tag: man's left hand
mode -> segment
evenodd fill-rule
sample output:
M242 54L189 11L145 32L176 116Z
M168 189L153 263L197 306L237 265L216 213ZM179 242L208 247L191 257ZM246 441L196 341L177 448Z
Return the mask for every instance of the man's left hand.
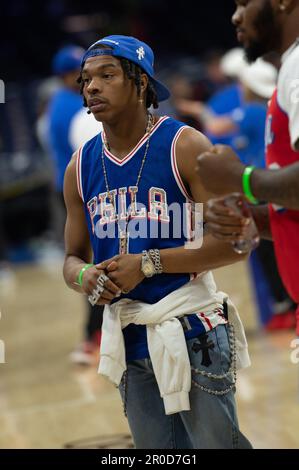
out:
M220 145L216 145L209 151L198 156L196 169L197 173L200 177L202 183L206 190L217 195L223 195L235 192L243 193L242 184L242 176L245 167L241 162L233 150L228 146Z
M104 269L108 277L121 289L123 293L127 293L134 289L137 285L141 283L145 277L141 270L141 262L142 254L126 254L124 255L118 255L101 263L95 266L99 269Z
M207 210L205 214L206 230L219 240L227 242L235 242L246 238L252 219L252 215L250 209L247 207L244 208L244 215L236 213L235 211L226 205L225 197L210 199L207 204Z

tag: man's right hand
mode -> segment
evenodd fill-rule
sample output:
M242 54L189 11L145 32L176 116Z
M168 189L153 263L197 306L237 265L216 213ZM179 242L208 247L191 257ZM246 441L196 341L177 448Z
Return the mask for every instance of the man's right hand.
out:
M102 274L106 274L104 270L100 270L94 266L89 268L83 273L82 286L83 291L87 295L92 295L92 291L96 288L97 284L98 277ZM110 304L113 299L121 295L121 289L109 279L104 284L105 289L102 294L97 304L100 305Z

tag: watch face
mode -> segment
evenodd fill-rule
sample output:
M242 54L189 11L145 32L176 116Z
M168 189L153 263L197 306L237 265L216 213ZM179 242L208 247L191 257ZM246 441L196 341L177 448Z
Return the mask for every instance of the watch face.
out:
M145 262L143 266L143 272L145 276L150 276L154 274L155 270L155 269L152 263L150 262Z

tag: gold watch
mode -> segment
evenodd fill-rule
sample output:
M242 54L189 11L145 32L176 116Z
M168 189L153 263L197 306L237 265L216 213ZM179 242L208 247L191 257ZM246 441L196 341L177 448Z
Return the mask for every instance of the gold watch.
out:
M146 278L150 278L154 276L156 273L155 265L154 264L146 250L143 250L142 254L141 265L141 270L145 276Z

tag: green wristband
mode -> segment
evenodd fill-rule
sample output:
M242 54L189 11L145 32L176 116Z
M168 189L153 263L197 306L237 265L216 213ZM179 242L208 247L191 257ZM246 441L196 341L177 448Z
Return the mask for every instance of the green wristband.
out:
M85 271L91 267L95 266L92 264L86 264L80 271L78 275L77 280L78 284L82 287L83 279L83 275Z
M250 166L246 167L243 173L242 181L243 185L243 191L247 199L253 204L259 204L259 203L258 199L256 199L252 192L251 187L250 181L252 173L257 168L254 166Z

